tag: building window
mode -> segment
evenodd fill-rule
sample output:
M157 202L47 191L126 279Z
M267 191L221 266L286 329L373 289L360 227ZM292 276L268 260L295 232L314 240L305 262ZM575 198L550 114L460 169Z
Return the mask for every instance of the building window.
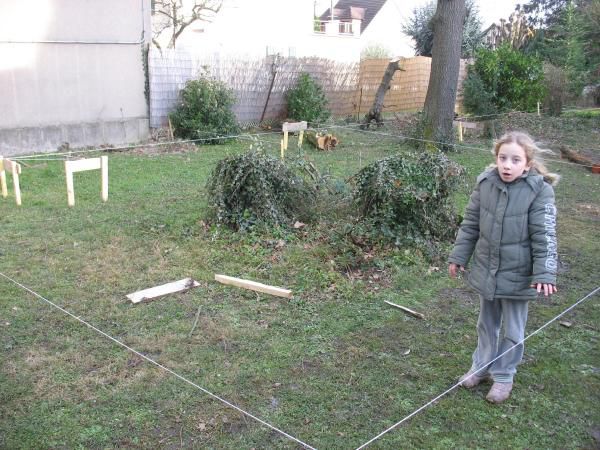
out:
M342 34L353 34L352 23L353 22L340 22L339 25L339 33Z

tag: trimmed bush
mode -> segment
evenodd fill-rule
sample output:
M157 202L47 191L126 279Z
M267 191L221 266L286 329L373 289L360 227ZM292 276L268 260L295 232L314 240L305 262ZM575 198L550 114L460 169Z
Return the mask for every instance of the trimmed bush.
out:
M542 63L539 59L524 54L505 44L494 50L482 49L477 52L475 63L469 67L464 89L464 105L467 112L477 114L488 114L492 110L499 112L512 109L522 111L535 111L538 101L542 101L545 95L544 78Z
M364 168L355 175L354 199L363 221L369 222L383 235L398 243L417 243L425 241L438 241L454 239L458 224L458 218L450 198L461 179L463 168L440 152L418 154L395 155L378 161Z
M327 109L327 100L320 85L307 73L301 73L298 79L296 86L288 91L286 95L287 101L288 117L293 120L317 123L322 122L329 118L330 113Z
M256 150L252 150L243 154L230 157L219 161L208 182L209 205L217 222L237 230L246 230L257 224L264 224L289 226L296 220L307 221L310 217L311 206L316 198L314 189L277 159Z
M187 139L207 139L206 143L217 144L225 141L219 137L237 134L240 131L231 108L235 101L233 93L220 81L202 77L196 80L190 80L180 92L179 101L175 110L169 116L176 136Z

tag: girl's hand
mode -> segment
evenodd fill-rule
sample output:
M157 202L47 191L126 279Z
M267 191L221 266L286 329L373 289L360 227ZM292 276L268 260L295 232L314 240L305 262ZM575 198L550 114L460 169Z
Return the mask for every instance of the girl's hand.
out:
M461 272L464 272L465 270L464 266L458 265L454 263L450 263L448 268L448 272L451 278L456 278L457 274L457 269L460 269Z
M546 297L551 296L552 294L557 292L557 288L556 286L552 284L540 283L535 283L531 285L531 287L536 288L538 294L542 292L543 289L544 295Z

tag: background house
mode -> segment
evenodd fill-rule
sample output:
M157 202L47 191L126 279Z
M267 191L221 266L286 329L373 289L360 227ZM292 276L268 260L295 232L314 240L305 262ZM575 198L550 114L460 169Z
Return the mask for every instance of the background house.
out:
M285 57L319 57L344 62L359 62L362 49L368 46L378 45L386 48L391 56L403 55L410 57L413 53L409 39L401 31L400 25L403 18L411 13L411 2L400 2L396 0L342 0L334 2L326 0L256 0L251 2L243 0L224 0L221 10L216 14L211 22L197 22L184 31L177 41L177 48L183 48L196 54L215 55L225 58L261 58L269 54L279 54ZM159 44L164 48L167 44L169 32L165 34ZM332 21L330 11L333 3L334 19Z
M74 147L135 142L147 137L149 132L147 101L145 95L144 49L150 38L150 0L77 0L1 0L0 8L0 154L9 155L55 150L65 142Z

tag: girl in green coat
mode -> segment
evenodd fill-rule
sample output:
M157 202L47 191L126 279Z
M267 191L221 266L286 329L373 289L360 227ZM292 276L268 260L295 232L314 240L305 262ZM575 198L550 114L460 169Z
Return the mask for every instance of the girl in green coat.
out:
M493 403L501 403L510 396L516 367L522 358L524 348L523 343L529 300L535 299L538 293L549 296L556 292L557 247L556 232L556 209L552 185L558 181L558 176L549 173L537 158L541 151L527 134L512 132L503 136L494 147L495 163L478 177L476 186L472 194L452 252L449 258L449 274L453 278L471 262L468 282L480 295L480 312L477 325L478 344L473 356L472 367L460 380L462 386L471 388L489 378L494 381L486 399Z

